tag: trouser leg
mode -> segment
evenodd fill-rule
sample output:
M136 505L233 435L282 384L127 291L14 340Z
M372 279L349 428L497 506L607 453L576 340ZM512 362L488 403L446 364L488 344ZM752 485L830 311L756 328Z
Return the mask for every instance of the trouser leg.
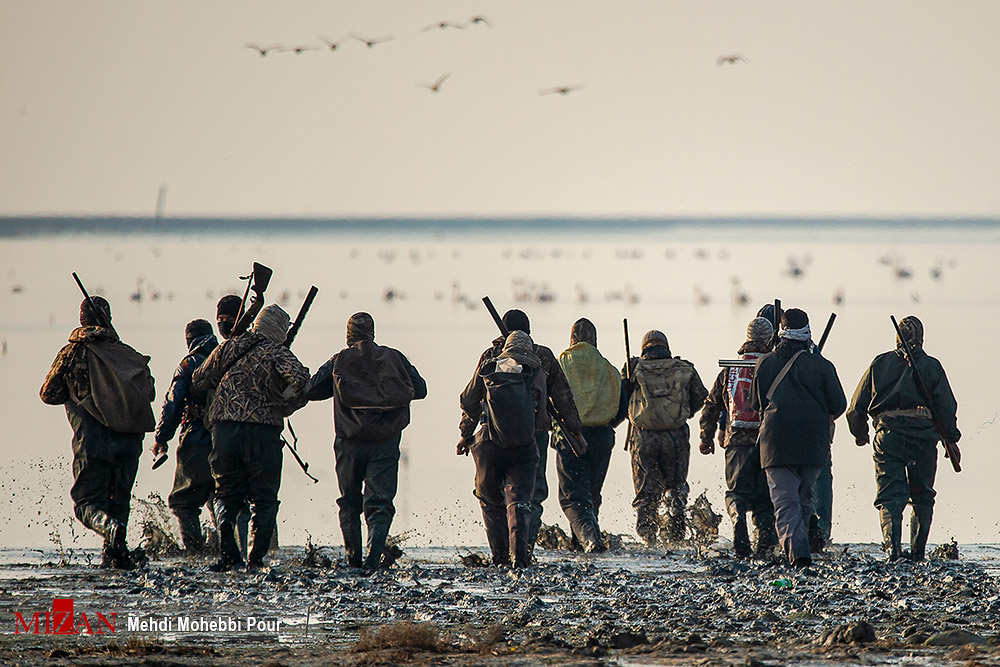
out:
M658 510L666 488L665 482L660 465L660 454L655 437L640 429L635 429L630 449L634 490L635 496L632 504L636 511L636 529L639 536L649 546L656 546L659 530Z
M873 450L873 458L875 466L876 494L874 505L878 510L881 529L883 537L883 548L890 560L897 560L901 554L902 513L909 499L910 490L906 475L907 458L905 441L893 433L881 430L876 432Z
M814 552L822 552L830 540L832 523L833 501L833 489L832 456L822 468L816 484L815 499L815 509L810 525L810 537L811 547Z
M933 487L936 475L937 461L937 444L933 441L917 441L910 442L911 462L907 467L907 473L912 509L910 532L910 553L913 560L924 560L932 519L936 493Z
M569 522L574 541L587 552L604 551L605 548L598 523L594 494L596 490L599 507L600 492L607 469L610 452L606 451L604 434L595 428L585 428L582 433L588 444L588 450L583 456L577 457L569 447L561 444L557 448L557 469L559 484L558 492L560 504ZM613 430L610 443L613 447ZM595 484L595 477L600 479Z
M334 443L335 465L340 493L337 503L339 507L339 520L343 537L348 566L360 568L362 566L363 548L361 533L361 516L363 509L363 483L365 470L367 466L367 450L337 436Z
M213 450L209 458L215 483L216 505L216 513L220 542L221 562L230 565L243 562L236 536L236 524L237 516L247 501L249 494L248 478L242 453L242 435L239 429L239 424L234 422L223 422L213 426Z
M730 445L725 451L725 473L727 488L725 499L727 512L733 524L734 532L733 544L734 554L737 558L745 558L750 556L751 550L747 516L751 508L752 493L754 492L753 466L752 454L755 447ZM759 469L759 455L756 462Z
M687 482L690 459L689 427L685 424L682 428L667 432L668 437L664 451L665 456L661 461L667 492L666 500L667 506L667 523L665 527L667 541L678 542L684 540L686 528L686 510L689 494L689 486Z
M369 568L374 569L379 567L395 512L394 500L398 487L398 471L400 455L400 435L378 442L368 443L370 451L366 468L362 502L365 519L368 530L368 551L364 565Z
M283 446L280 427L252 423L249 427L249 447L244 448L244 459L248 477L249 495L251 510L249 549L247 557L248 564L257 565L262 564L263 560L270 548L275 529L279 506L278 494L280 487L283 453Z
M797 468L779 467L766 468L766 473L771 497L775 511L775 520L778 539L790 563L811 560L805 517L811 516L813 488L819 472L817 468L801 467Z
M520 568L529 566L531 562L531 553L533 544L531 532L533 515L530 501L536 477L537 461L536 449L529 447L505 451L508 463L504 474L502 491L506 507L510 556L513 567Z
M491 550L492 560L495 565L511 565L510 529L502 479L506 474L499 448L488 442L474 444L471 451L476 467L475 485L474 494L480 502L488 543Z
M533 550L542 523L543 503L548 497L548 483L546 475L549 435L547 431L536 432L537 465L534 472L533 489L530 494L529 507L530 507L528 529L528 537L529 551Z

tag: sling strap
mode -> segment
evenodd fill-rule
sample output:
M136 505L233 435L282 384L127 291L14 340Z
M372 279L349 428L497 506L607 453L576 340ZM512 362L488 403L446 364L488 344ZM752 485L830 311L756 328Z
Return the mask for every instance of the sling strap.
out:
M799 356L805 352L805 350L798 350L786 363L780 371L773 382L766 396L766 400L770 403L770 402L775 391L778 386L789 372L792 365Z

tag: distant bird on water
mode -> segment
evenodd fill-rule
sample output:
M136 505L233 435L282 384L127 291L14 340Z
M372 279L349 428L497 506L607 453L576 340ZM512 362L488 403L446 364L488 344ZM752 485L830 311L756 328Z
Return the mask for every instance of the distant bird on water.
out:
M749 60L740 54L725 54L719 56L716 62L719 67L725 64L729 64L733 65L739 62L749 63Z
M481 15L477 15L469 18L466 22L468 24L483 24L487 26L492 28L492 25L486 17Z
M331 51L336 51L343 43L346 39L342 39L335 42L328 39L321 35L318 38L326 44Z
M418 84L422 87L426 87L433 93L439 92L441 85L450 75L450 73L445 73L438 78L433 84L425 84L427 83Z
M426 32L435 29L444 29L451 28L464 29L464 25L453 22L452 21L442 20L424 27L422 31Z
M262 47L257 44L253 43L249 43L245 46L255 50L259 53L260 57L264 57L272 50L279 48L278 45L269 45L265 47Z
M583 89L583 85L573 85L569 86L562 86L540 90L539 95L546 95L555 94L566 95L572 92Z
M350 37L351 37L365 43L368 48L372 48L377 44L393 39L393 35L389 35L371 39L355 33L350 33Z

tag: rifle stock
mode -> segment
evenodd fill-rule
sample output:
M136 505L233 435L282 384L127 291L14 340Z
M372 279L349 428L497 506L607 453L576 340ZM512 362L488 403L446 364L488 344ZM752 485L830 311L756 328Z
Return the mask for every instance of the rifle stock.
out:
M246 332L264 305L264 294L273 273L271 269L254 261L251 274L240 278L249 281L240 307L239 314L233 328L232 337L240 335ZM250 295L251 290L254 294Z
M950 441L946 434L946 428L939 415L934 411L931 393L917 367L910 347L903 335L894 316L889 316L903 348L908 366L911 368L915 382L927 409L930 413L932 421L938 433L945 451L945 457L949 459L955 472L961 472L961 452L956 443Z
M565 425L565 421L552 400L551 396L547 396L547 409L548 413L557 426L573 452L578 457L582 456L586 451L587 447L586 442L576 434L571 432ZM502 335L506 338L510 333L488 295L484 296L482 300Z

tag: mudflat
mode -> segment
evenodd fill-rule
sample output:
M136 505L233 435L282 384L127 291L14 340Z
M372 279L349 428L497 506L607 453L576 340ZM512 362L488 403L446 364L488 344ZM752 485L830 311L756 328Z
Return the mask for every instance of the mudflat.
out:
M724 551L682 549L652 550L629 544L608 554L589 556L567 551L537 549L538 565L519 572L475 565L481 552L464 548L412 548L391 569L367 576L338 564L341 548L283 547L269 568L256 572L209 573L207 559L161 558L135 571L102 570L86 562L93 554L79 551L59 562L58 554L8 550L0 554L0 665L178 665L625 665L934 664L946 661L1000 665L1000 548L984 545L955 548L940 548L928 561L887 563L874 545L833 545L807 570L795 570L775 560L735 561Z

